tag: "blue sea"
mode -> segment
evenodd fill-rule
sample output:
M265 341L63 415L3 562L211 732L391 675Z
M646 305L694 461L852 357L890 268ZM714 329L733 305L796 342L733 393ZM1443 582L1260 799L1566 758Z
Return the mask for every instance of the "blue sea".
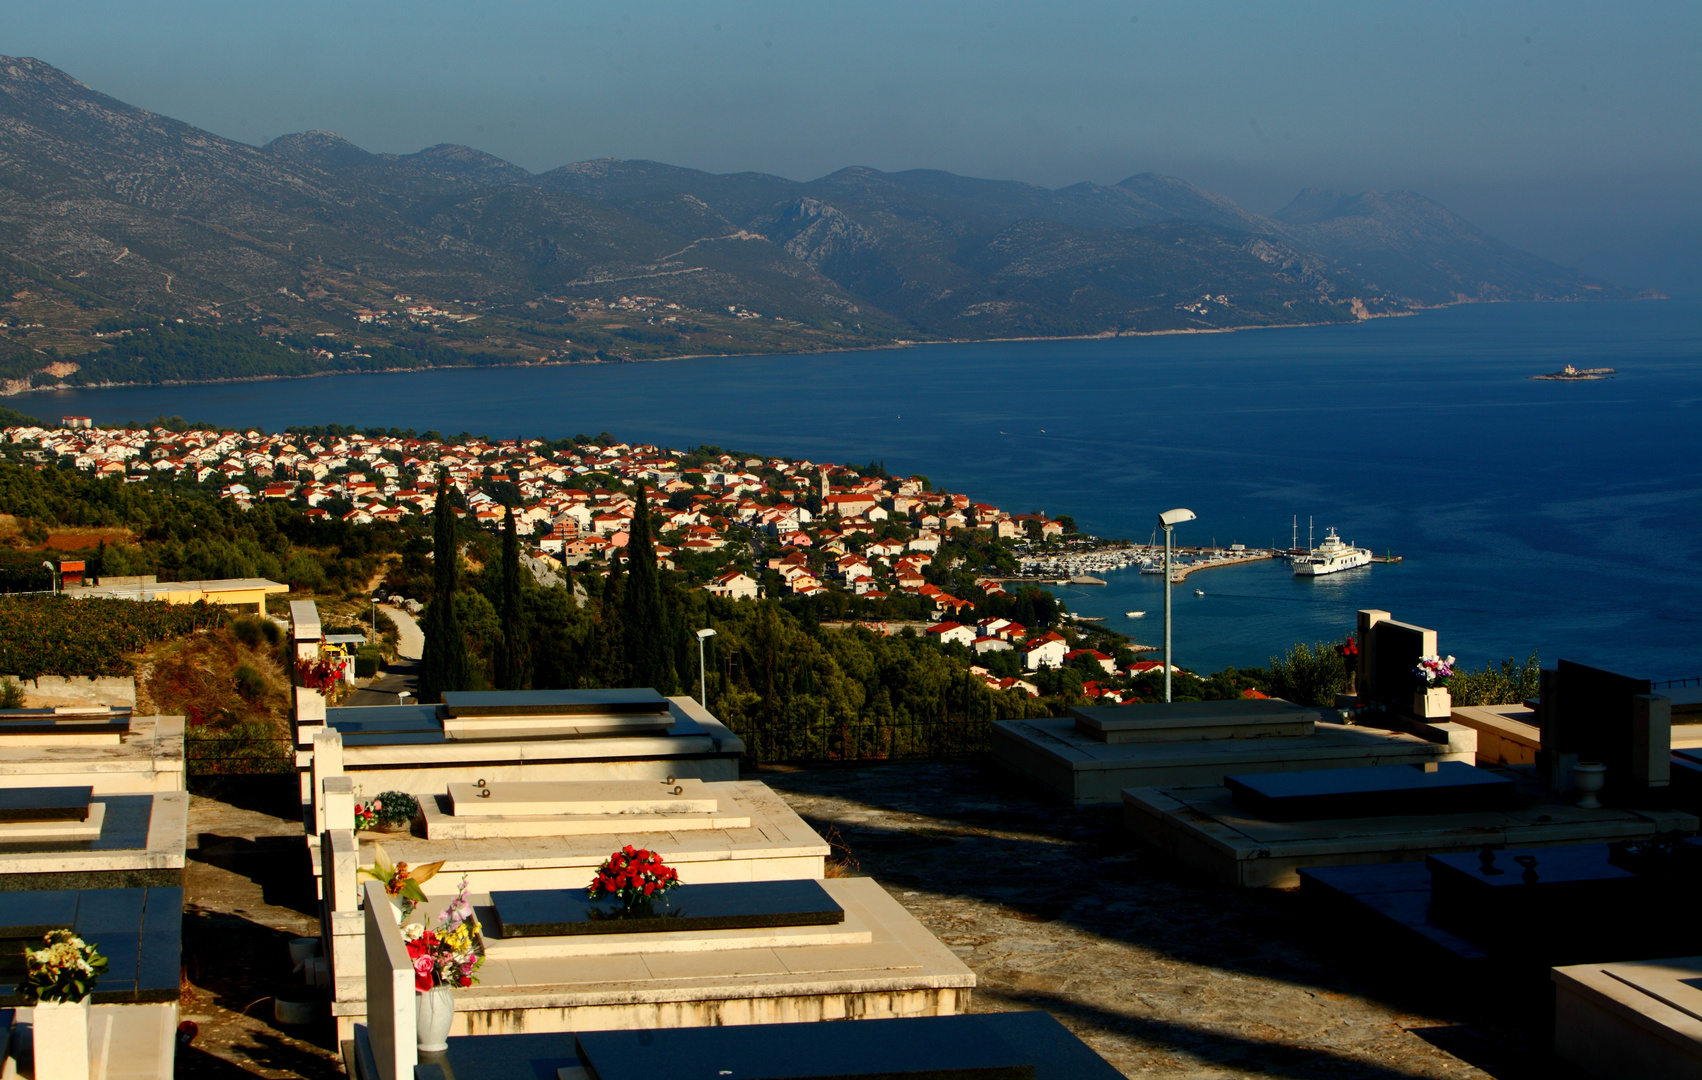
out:
M1470 305L1345 326L1112 339L935 345L896 350L547 368L468 370L30 395L6 403L47 417L80 413L108 423L166 415L267 429L330 422L529 438L608 431L627 441L723 447L824 461L881 463L1011 510L1071 514L1085 531L1146 541L1162 509L1188 506L1199 519L1178 529L1178 542L1287 546L1293 519L1339 529L1343 538L1405 561L1303 581L1278 562L1203 571L1175 591L1176 662L1202 670L1263 663L1295 641L1338 640L1353 628L1355 609L1374 607L1439 631L1442 649L1472 666L1538 652L1661 680L1702 675L1702 305L1682 302ZM1159 633L1161 577L1113 573L1107 586L1062 591L1072 608L1148 642ZM1567 365L1617 368L1614 378L1573 384L1529 379Z

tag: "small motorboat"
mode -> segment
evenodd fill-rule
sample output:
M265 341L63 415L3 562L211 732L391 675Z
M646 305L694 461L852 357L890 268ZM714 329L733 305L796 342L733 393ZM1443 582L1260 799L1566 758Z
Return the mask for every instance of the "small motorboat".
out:
M1133 619L1145 617L1146 611L1130 611L1126 613L1126 617Z
M1201 597L1205 596L1205 591L1202 589L1196 588L1195 593L1196 596Z

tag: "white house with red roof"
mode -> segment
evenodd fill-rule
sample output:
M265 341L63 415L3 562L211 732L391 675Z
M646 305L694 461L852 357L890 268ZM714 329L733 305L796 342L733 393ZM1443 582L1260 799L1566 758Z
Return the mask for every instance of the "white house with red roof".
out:
M1021 650L1025 669L1031 671L1038 670L1043 667L1059 667L1063 665L1065 657L1069 650L1067 643L1063 637L1055 632L1050 632L1025 644Z
M975 639L974 631L968 627L952 621L945 621L929 627L923 632L943 644L953 642L965 645L971 645Z

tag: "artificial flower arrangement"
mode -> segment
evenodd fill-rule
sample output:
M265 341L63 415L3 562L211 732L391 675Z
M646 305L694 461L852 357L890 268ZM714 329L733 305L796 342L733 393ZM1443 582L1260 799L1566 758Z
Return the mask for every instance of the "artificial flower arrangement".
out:
M362 876L383 883L387 894L400 909L404 917L411 915L417 905L428 899L420 885L432 878L446 863L442 861L411 868L405 861L392 863L382 845L374 844L374 866L357 868L357 882Z
M621 900L624 912L646 911L654 901L681 884L676 871L666 866L658 853L628 845L608 856L588 888L589 899L594 902L614 898Z
M108 959L100 955L95 945L86 942L70 929L55 929L44 936L42 949L25 950L26 972L16 991L29 1006L41 1003L74 1003L82 1001L91 995L97 980L108 968Z
M326 691L333 689L343 682L344 670L347 663L346 658L334 658L326 657L315 660L304 659L298 660L297 671L302 685L315 690Z
M369 800L356 800L354 807L355 828L363 831L380 829L399 830L411 824L419 812L419 804L413 796L401 791L385 791Z
M401 929L414 970L416 992L424 993L439 987L462 988L478 981L474 974L484 961L479 921L475 917L470 901L467 877L460 882L459 893L437 917L436 924L429 928L411 922Z
M1413 672L1414 677L1426 688L1445 687L1454 673L1453 668L1456 658L1450 655L1445 658L1432 654L1421 657Z

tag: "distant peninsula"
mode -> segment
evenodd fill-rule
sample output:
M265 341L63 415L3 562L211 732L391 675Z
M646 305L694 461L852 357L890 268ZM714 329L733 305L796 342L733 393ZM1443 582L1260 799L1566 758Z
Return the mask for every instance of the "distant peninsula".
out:
M1569 364L1557 372L1536 375L1529 377L1535 380L1558 381L1581 381L1598 380L1616 374L1616 369L1609 367L1579 369Z

